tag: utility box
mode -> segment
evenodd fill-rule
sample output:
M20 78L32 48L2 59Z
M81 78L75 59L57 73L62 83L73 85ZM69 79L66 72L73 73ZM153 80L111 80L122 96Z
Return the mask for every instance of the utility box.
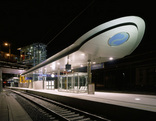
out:
M88 94L95 94L95 84L91 83L93 84L88 84Z

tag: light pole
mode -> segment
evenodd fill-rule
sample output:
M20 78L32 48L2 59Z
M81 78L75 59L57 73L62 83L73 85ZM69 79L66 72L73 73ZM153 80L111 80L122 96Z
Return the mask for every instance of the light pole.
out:
M2 69L0 67L0 92L4 91L3 90L3 86L2 73Z
M19 59L20 63L22 59L22 52L21 48L17 48L18 51L19 49L19 57L20 61Z
M4 45L9 47L9 60L11 56L11 50L10 43L6 43L8 42L4 43Z

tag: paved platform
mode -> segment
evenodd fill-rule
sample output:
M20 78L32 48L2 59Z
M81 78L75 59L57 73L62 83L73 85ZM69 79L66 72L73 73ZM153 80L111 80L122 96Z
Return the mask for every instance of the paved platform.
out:
M135 94L119 93L100 92L95 92L95 94L93 95L85 93L73 93L65 92L61 92L57 90L37 90L26 88L19 88L15 87L18 89L27 90L32 90L34 91L47 93L52 94L64 96L77 98L85 100L93 101L102 103L106 103L111 104L123 106L133 108L149 111L156 112L156 96L148 95Z
M80 108L87 111L87 108L90 112L91 110L93 113L97 112L105 115L106 114L109 118L112 114L115 118L126 120L127 120L127 117L132 120L136 120L138 121L138 119L143 118L146 120L150 121L156 120L156 96L148 95L135 94L119 93L99 92L95 92L95 94L93 95L85 93L74 93L64 92L60 92L57 90L37 90L26 88L21 88L17 87L12 89L24 90L27 91L31 93L37 94L41 96L46 97L53 99L57 101L61 101L63 103L73 106L77 108ZM124 115L122 119L120 116L121 114ZM129 116L133 116L134 117L129 117Z
M9 95L4 91L2 92L0 92L0 121L32 121L28 114L27 113L14 98L10 95Z

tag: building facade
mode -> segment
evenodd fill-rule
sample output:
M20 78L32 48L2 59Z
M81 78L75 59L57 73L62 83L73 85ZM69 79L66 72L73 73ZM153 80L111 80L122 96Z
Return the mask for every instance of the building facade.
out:
M0 61L6 61L13 62L17 62L18 58L17 59L17 55L6 53L8 52L0 51Z
M34 43L32 44L18 49L20 52L20 62L24 63L22 64L30 65L34 66L44 61L45 60L46 60L47 53L46 46L45 44L41 43Z

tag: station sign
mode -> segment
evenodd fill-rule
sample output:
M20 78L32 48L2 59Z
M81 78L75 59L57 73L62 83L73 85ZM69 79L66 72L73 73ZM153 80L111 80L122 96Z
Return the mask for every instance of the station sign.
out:
M32 80L32 77L25 77L25 80Z
M91 66L91 70L101 69L104 68L104 63L99 63L101 64L95 64Z

